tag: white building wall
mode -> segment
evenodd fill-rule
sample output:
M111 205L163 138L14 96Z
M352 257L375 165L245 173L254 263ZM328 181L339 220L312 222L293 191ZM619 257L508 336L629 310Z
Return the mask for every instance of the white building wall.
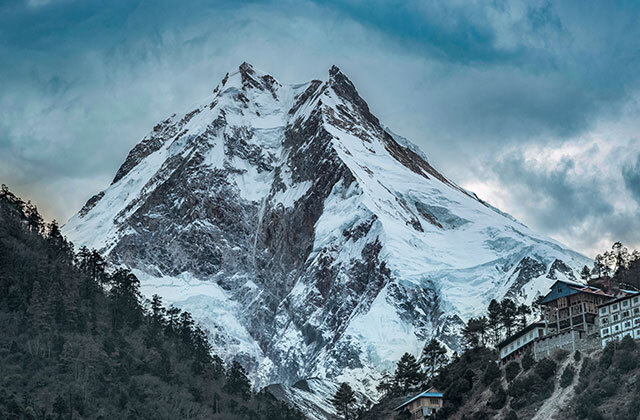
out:
M605 347L608 342L615 340L620 340L625 336L630 336L635 339L640 339L640 295L634 295L613 303L604 305L599 308L599 325L600 335L602 342L602 347Z
M503 359L523 347L529 343L533 342L538 336L538 329L542 329L542 327L536 327L523 336L515 340L504 347L500 349L500 358Z

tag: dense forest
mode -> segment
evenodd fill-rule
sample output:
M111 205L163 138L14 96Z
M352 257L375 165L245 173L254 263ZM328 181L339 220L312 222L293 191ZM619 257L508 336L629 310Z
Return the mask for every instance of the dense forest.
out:
M150 302L142 299L137 278L128 270L108 267L98 253L84 248L75 253L72 244L64 239L55 221L46 225L34 206L19 199L3 185L0 191L0 340L0 419L113 419L117 418L154 419L192 418L197 419L302 419L302 414L278 401L266 392L254 392L242 366L236 362L227 367L220 358L212 354L205 332L195 323L190 314L173 307L165 308L157 295Z

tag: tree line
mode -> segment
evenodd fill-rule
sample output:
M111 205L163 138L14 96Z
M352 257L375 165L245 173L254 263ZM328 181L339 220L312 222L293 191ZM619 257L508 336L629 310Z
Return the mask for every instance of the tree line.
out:
M493 298L490 302L485 315L475 318L470 318L462 330L461 334L466 348L475 348L479 346L484 347L488 345L495 346L505 338L510 336L516 331L526 327L528 322L529 316L539 311L539 301L530 306L523 304L517 305L513 300L506 298L499 302Z
M205 330L194 321L190 313L174 307L165 308L157 294L147 301L142 298L139 281L130 270L109 266L98 252L83 247L76 253L72 244L63 237L56 221L46 224L35 206L18 198L3 185L0 191L0 325L4 326L0 340L0 419L125 418L212 418L301 419L303 414L279 401L266 392L254 392L244 367L236 361L227 366L213 351Z
M403 395L409 391L413 391L427 387L435 377L440 369L449 362L446 346L433 337L425 345L418 359L410 353L404 353L397 363L393 374L386 375L377 386L377 390L381 392L383 398L393 397ZM328 400L335 408L341 419L348 420L359 418L362 414L355 409L356 400L354 390L346 383L342 383L335 394Z

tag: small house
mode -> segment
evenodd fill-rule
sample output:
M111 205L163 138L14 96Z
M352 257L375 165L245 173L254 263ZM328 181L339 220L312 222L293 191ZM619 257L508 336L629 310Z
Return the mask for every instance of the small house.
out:
M401 410L405 408L409 410L412 419L422 419L427 418L443 407L443 394L433 387L428 390L421 393L408 400L396 408L396 410Z

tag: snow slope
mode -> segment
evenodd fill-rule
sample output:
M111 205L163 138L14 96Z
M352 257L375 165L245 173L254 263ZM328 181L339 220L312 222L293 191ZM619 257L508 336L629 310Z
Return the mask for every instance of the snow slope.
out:
M576 273L589 260L558 243L535 232L455 184L433 168L415 145L386 129L372 113L351 82L337 67L331 68L328 80L288 86L244 63L224 79L201 105L182 116L174 115L158 124L129 154L110 186L95 196L62 229L72 242L102 251L114 263L130 266L141 279L145 295L158 293L168 302L189 310L209 331L215 350L227 360L239 359L247 366L258 386L276 383L291 385L304 378L351 382L359 390L375 396L375 382L406 350L417 354L430 337L437 336L453 349L460 347L457 334L463 321L484 311L490 299L506 297L529 302L559 278L578 280Z

